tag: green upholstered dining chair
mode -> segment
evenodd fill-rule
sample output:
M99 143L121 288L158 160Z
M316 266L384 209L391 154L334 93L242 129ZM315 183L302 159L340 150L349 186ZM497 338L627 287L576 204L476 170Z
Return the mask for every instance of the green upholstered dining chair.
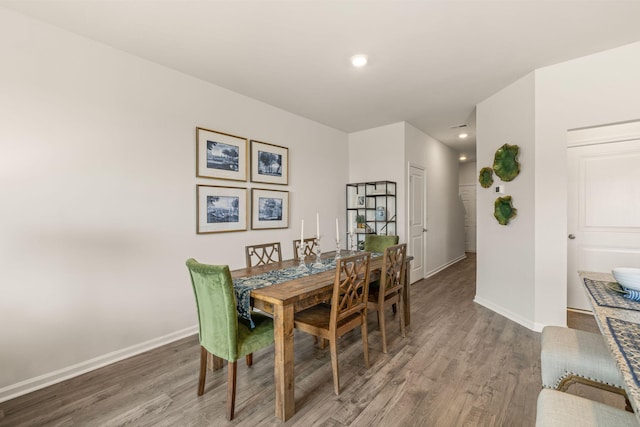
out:
M195 259L190 259L185 262L189 270L196 301L199 324L199 340L201 348L200 369L198 388L198 396L203 395L205 382L208 354L214 355L214 366L221 366L223 359L228 361L227 414L227 419L232 420L234 416L234 408L235 404L237 360L245 356L247 365L251 366L253 352L268 346L274 342L273 320L259 313L252 313L251 316L256 328L251 329L247 320L238 317L232 279L228 265L207 265L199 263Z
M386 248L390 246L398 244L399 240L399 236L387 235L381 235L367 234L365 236L364 247L364 251L371 252L383 253Z

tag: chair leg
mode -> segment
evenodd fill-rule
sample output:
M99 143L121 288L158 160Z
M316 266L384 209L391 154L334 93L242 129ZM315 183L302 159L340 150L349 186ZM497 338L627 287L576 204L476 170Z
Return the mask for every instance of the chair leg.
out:
M384 303L378 305L378 315L381 334L382 342L383 353L387 354L387 346L386 329L385 308Z
M224 365L224 359L221 358L214 355L212 355L213 357L213 370L216 371L222 369Z
M323 338L319 338L320 342L320 349L324 349L323 350L326 348L327 340Z
M363 350L364 354L365 366L368 370L370 366L369 362L368 343L368 335L366 318L366 314L363 314L361 327L361 331L363 343Z
M337 337L333 337L333 338L329 340L332 367L334 387L334 391L337 396L340 392L339 377L338 361L337 346Z
M203 395L206 376L208 351L203 347L201 346L200 369L197 395L199 396Z
M401 335L404 339L406 337L405 324L404 308L403 303L402 294L400 291L398 301L399 310L400 324Z
M226 410L227 414L227 418L230 422L234 418L234 414L236 391L236 381L237 365L237 361L228 361L228 377L227 400L227 405Z
M246 365L249 367L251 367L253 363L253 355L254 354L250 353L245 356L246 361Z

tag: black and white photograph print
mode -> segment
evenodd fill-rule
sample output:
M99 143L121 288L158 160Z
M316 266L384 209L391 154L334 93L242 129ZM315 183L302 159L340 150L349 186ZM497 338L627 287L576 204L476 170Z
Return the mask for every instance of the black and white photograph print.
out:
M282 212L283 200L282 198L264 197L260 197L258 200L259 204L258 211L258 216L260 221L282 221Z
M288 185L288 148L255 140L251 140L251 181L263 183Z
M253 188L251 191L252 209L252 229L261 229L288 228L289 192L287 191L260 189Z
M214 141L207 141L207 169L214 169L234 171L238 171L239 155L239 147L237 146Z
M258 174L278 177L282 177L282 155L277 154L266 151L262 151L258 150Z
M197 233L200 234L235 231L247 230L247 190L243 188L226 187L218 186L197 185Z
M247 161L248 139L224 133L197 127L197 167L196 176L199 177L242 181L246 181L248 170Z
M207 197L207 223L239 222L239 197L233 196L218 196L212 195Z

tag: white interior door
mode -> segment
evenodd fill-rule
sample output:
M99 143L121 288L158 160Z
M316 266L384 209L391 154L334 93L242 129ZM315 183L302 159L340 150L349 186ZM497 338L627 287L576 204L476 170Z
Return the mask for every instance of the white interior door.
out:
M409 238L408 253L414 257L411 263L410 282L412 283L425 277L426 253L426 196L425 173L424 169L413 165L409 165L409 185L408 210Z
M603 128L575 131L581 133L577 136L569 134L569 142L578 144L582 141L596 141L592 144L575 146L568 149L569 171L568 192L568 248L567 307L585 310L591 309L583 287L579 280L577 270L587 271L608 272L613 268L621 266L632 267L640 267L640 138L621 141L615 137L616 129L612 126L610 139L602 132Z
M467 185L459 185L459 192L465 211L464 228L465 226L465 251L472 252L476 251L476 184L471 184Z

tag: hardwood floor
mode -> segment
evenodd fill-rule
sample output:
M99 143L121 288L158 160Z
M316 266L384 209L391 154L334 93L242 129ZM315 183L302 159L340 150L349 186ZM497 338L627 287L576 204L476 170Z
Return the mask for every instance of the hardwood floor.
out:
M285 424L274 417L273 347L255 353L253 367L249 368L241 361L238 366L238 383L235 420L228 424L225 419L226 369L208 373L204 396L197 397L199 350L197 337L188 338L67 381L0 404L0 426L213 426L230 424L244 426L271 425L315 426L534 426L536 401L540 387L540 335L472 302L475 292L475 254L469 254L466 259L428 279L412 285L412 316L406 339L400 337L398 322L391 320L387 323L389 353L381 352L380 332L373 312L368 317L371 369L364 369L360 332L354 330L339 341L340 395L334 396L329 349L315 347L311 336L295 333L296 415Z

